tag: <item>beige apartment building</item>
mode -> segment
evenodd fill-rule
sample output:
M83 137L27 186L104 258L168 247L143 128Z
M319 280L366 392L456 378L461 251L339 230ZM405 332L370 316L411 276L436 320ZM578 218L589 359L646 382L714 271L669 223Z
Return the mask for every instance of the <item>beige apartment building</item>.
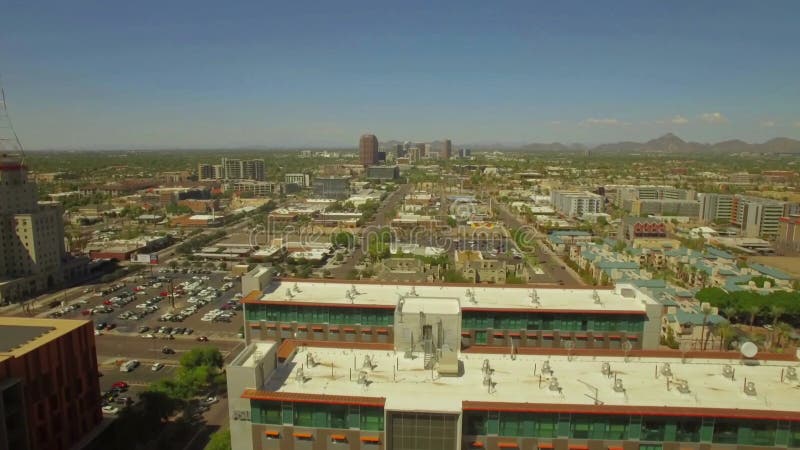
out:
M0 159L0 304L19 300L34 293L61 284L63 280L63 265L65 258L64 234L62 217L63 211L60 204L52 202L38 202L36 184L28 180L26 166L18 159L4 155Z

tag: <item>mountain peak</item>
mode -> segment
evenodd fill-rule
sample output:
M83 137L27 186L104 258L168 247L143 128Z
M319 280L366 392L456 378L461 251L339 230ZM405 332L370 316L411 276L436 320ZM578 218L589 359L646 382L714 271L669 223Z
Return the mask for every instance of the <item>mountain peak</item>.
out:
M676 135L670 132L660 136L660 137L650 141L651 142L656 142L660 141L665 142L675 142L684 143L686 142Z

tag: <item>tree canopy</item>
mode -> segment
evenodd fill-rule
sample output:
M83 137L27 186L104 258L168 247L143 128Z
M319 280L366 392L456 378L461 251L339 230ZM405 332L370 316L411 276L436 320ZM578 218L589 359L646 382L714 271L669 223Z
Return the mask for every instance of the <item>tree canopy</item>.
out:
M746 291L729 292L717 287L701 289L695 297L702 302L707 302L711 305L717 307L726 314L731 314L735 317L750 317L750 321L771 322L780 318L796 325L800 322L800 292L777 291L763 295L756 292Z

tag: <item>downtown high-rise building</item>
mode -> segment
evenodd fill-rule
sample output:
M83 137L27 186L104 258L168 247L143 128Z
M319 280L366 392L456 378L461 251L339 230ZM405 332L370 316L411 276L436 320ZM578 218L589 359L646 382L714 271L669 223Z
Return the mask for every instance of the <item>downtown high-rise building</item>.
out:
M445 139L443 145L442 151L440 154L440 159L450 159L452 156L452 143L450 139Z
M20 159L4 155L0 159L0 303L20 300L35 293L60 285L64 278L63 265L66 257L63 221L63 209L59 203L51 202L37 202L38 193L36 184L28 180L27 169Z
M378 151L378 140L376 136L372 134L365 134L360 137L359 144L360 163L364 166L368 166L376 164L379 158Z

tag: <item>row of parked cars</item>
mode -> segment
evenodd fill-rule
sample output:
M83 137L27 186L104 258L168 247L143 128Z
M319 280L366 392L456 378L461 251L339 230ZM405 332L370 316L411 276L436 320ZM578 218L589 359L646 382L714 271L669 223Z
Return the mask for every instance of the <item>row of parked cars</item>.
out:
M123 395L128 389L128 384L123 381L118 381L113 384L110 390L101 394L101 408L103 413L111 415L114 415L118 414L121 408L131 405L133 403L133 399L127 395Z

